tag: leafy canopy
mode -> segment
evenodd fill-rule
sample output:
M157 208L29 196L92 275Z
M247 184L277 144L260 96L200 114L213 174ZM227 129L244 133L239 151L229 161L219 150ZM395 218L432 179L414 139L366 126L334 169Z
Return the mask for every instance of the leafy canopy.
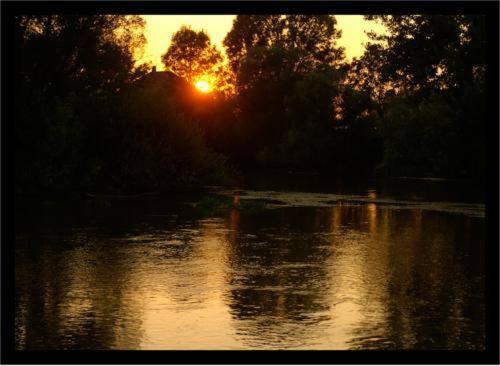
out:
M213 75L220 66L222 59L222 55L211 42L209 37L206 32L202 31L197 32L186 26L184 26L172 36L171 43L167 51L162 57L162 61L166 67L181 77L191 82L202 76Z
M252 48L261 48L278 47L301 50L300 64L310 67L318 67L325 64L332 65L338 65L342 60L344 56L342 48L337 46L336 41L341 35L340 30L336 29L336 20L334 16L326 15L238 15L233 23L232 29L225 38L224 43L230 64L235 73L239 70L241 63Z
M370 15L365 19L380 21L389 31L383 35L369 34L373 42L368 45L365 57L365 66L380 77L381 84L389 84L392 89L400 90L417 91L421 94L428 95L432 90L455 89L462 88L467 84L473 83L476 79L484 77L485 65L485 45L486 37L484 24L485 20L484 16L472 15Z

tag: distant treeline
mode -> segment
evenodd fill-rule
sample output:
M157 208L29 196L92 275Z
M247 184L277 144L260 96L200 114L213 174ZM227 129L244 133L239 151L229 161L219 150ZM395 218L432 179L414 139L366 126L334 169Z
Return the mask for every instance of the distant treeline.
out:
M135 65L145 44L143 18L136 16L108 15L87 16L55 15L51 16L23 16L16 18L14 53L15 61L15 155L17 192L25 194L72 192L141 192L185 189L210 184L228 184L243 178L247 169L267 168L317 172L342 177L381 175L452 177L483 180L485 172L485 58L486 40L484 15L435 15L367 16L385 25L387 33L373 34L363 56L348 62L336 41L340 36L334 15L237 16L224 42L228 65L206 34L183 27L173 36L171 44L162 59L166 67L180 77L162 83L146 82L152 65ZM214 91L204 96L191 86L201 75L214 85Z

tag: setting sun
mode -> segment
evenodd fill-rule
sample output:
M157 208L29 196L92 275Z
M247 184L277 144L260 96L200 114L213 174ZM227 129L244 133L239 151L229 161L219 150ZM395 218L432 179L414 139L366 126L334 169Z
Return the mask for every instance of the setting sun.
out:
M195 87L201 92L203 93L207 93L211 92L213 88L211 84L208 82L204 80L200 80L195 83Z

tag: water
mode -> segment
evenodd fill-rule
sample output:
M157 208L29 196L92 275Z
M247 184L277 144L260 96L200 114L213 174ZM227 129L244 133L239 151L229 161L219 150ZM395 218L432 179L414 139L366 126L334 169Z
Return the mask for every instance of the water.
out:
M484 349L484 206L471 199L460 201L439 200L430 196L413 199L411 193L401 197L373 188L351 192L277 192L267 191L241 191L221 190L217 192L237 203L256 197L267 202L265 207L252 210L229 208L220 212L202 212L193 205L203 197L149 198L80 204L20 204L16 218L16 346L20 349Z

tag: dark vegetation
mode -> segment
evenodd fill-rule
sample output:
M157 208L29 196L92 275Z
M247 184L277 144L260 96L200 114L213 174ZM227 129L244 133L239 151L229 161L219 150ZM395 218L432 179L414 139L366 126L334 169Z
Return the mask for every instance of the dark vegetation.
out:
M399 176L429 176L483 180L485 172L485 25L483 16L455 15L369 16L387 26L387 35L373 35L362 58L347 62L342 49L335 44L340 35L334 16L238 16L224 42L230 66L225 66L220 52L212 45L208 36L185 27L175 34L163 60L170 72L149 73L150 65L135 65L144 43L144 22L141 17L110 15L88 16L24 16L16 18L15 61L15 148L17 194L55 194L66 192L128 193L190 189L206 185L235 183L251 169L282 169L286 171L315 171L322 174L343 177L382 175ZM202 95L191 86L200 74L211 76L215 91Z
M194 206L199 214L212 216L221 214L225 215L230 210L236 210L240 212L250 213L260 213L266 206L266 202L259 200L241 200L235 201L232 197L228 197L217 195L206 195Z

